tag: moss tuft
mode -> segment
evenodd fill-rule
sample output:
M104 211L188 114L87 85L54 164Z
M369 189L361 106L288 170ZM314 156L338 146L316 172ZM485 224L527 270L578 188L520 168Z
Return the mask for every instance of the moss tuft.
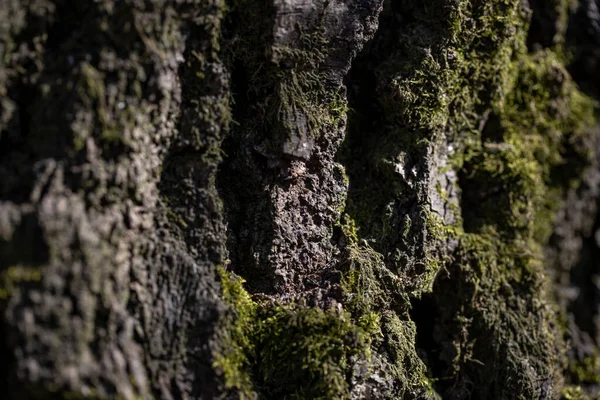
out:
M568 386L567 386L563 389L561 398L565 400L591 400L591 397L586 394L583 389L579 386L574 386L570 385Z
M429 399L435 396L426 367L416 352L416 327L407 314L410 307L409 295L405 290L407 277L391 271L387 268L382 256L364 241L359 242L355 222L347 215L343 215L342 230L348 242L346 250L345 261L341 266L344 276L343 286L346 299L345 306L359 326L370 335L370 346L374 353L383 353L389 364L381 368L388 371L391 379L397 386L393 395L398 397L419 395Z
M223 298L231 307L231 314L220 330L219 350L214 353L214 367L223 374L226 389L235 389L242 398L253 398L257 393L266 398L325 399L349 397L349 379L355 361L368 359L370 343L369 329L373 329L373 321L360 320L357 325L347 312L314 308L297 305L283 305L271 302L254 302L243 287L243 280L232 276L223 268L219 268L223 289Z
M230 275L223 267L219 267L218 271L221 281L223 293L223 300L231 307L231 312L219 333L221 337L219 345L219 350L214 352L214 358L213 367L220 371L225 380L225 388L238 390L241 398L253 398L253 385L250 374L251 361L254 357L255 351L250 335L253 331L253 327L256 322L257 307L243 287L243 280L239 277Z
M7 300L12 294L16 287L26 283L39 283L42 279L42 270L38 267L25 266L19 265L14 265L0 271L0 300Z
M365 358L368 354L369 339L364 330L354 324L347 313L330 310L325 311L315 308L274 306L262 309L256 334L257 362L257 383L266 397L271 398L325 399L349 397L349 377L356 357Z
M570 360L567 370L571 381L580 384L600 384L600 357L597 355L593 355L580 360Z

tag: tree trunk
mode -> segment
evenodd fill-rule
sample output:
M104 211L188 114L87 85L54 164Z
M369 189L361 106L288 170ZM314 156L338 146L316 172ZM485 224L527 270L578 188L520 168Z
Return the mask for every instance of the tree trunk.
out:
M588 399L600 395L600 222L595 213L600 203L600 125L598 121L600 42L600 4L595 0L315 0L95 0L0 0L0 391L10 399L82 398L159 399Z

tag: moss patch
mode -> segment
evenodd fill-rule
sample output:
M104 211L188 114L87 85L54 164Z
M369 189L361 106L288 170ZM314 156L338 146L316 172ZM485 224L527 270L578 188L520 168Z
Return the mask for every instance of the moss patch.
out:
M591 397L586 394L583 389L579 386L574 386L570 385L565 387L562 392L562 399L567 400L591 400Z
M434 393L427 368L416 352L416 326L407 313L410 307L409 293L405 290L407 277L394 273L386 266L383 256L369 246L367 242L359 241L355 223L348 215L343 215L341 228L348 243L344 260L341 266L344 276L343 286L346 298L345 305L360 327L370 334L370 345L373 352L383 356L383 366L378 367L388 373L391 381L395 384L394 392L387 395L399 398L409 397L435 398Z
M553 392L555 385L560 384L560 357L561 343L557 339L553 322L555 317L545 300L546 292L540 246L533 241L507 240L491 229L477 234L464 234L455 255L455 262L442 272L434 287L439 312L434 339L439 345L439 351L431 354L433 360L437 356L440 380L439 386L446 396L461 398L470 394L487 398L538 398L541 394Z
M18 265L14 265L0 271L0 300L7 300L11 295L16 287L24 284L41 282L42 278L42 270L38 267L34 267Z
M223 299L231 308L231 313L228 320L224 322L223 329L220 330L220 349L214 353L214 360L213 367L220 371L224 378L226 389L236 389L240 391L240 398L252 398L253 386L250 374L251 361L255 354L253 343L250 336L252 334L257 312L257 307L243 287L243 282L242 278L230 276L224 268L220 267L218 271L221 279L223 294Z
M350 93L351 107L358 111L351 117L348 140L341 157L351 181L347 212L354 219L361 235L354 234L357 245L349 246L350 258L360 265L349 277L357 297L350 304L366 311L377 298L385 298L394 309L393 292L415 299L424 294L437 303L430 311L435 322L431 326L427 316L414 316L433 331L427 346L427 363L437 380L435 386L445 398L536 398L556 395L561 392L564 345L548 291L541 248L551 233L554 216L567 190L573 187L589 162L586 140L595 119L595 102L582 94L565 69L565 54L561 47L529 52L526 43L531 11L517 0L418 3L391 2L370 50L351 73L350 80L358 89ZM434 149L441 148L450 152L451 167L457 174L461 202L455 226L447 226L430 208L428 182ZM449 260L434 250L452 240L459 244ZM373 273L372 265L382 265L386 268ZM433 295L427 295L435 275ZM438 187L438 194L444 200L445 193ZM374 308L379 319L383 310ZM383 285L379 292L373 282ZM399 14L404 23L396 23Z
M310 153L302 144L306 144L310 150L317 137L326 131L331 131L345 114L347 107L345 99L336 88L326 88L325 59L332 49L330 44L325 38L325 27L324 22L326 7L311 16L312 20L308 26L294 26L290 46L274 43L272 22L276 17L273 5L266 1L237 0L233 2L230 13L230 21L253 21L246 26L230 27L230 38L225 51L226 61L233 69L234 91L235 102L234 109L242 124L234 128L231 136L252 137L255 143L259 143L265 154L276 155L284 154L307 159Z
M515 80L507 88L508 93L505 101L496 105L482 130L473 132L462 154L455 159L457 167L460 171L463 183L463 206L467 230L476 231L486 224L492 223L503 233L515 236L532 235L542 244L549 236L554 215L565 190L574 184L588 162L589 154L584 145L586 130L593 122L594 102L579 92L555 54L549 51L542 51L531 55L524 55L513 63Z
M220 272L223 286L223 298L231 307L230 319L224 322L218 349L214 354L214 367L224 375L226 388L238 391L240 398L252 398L256 392L263 398L327 399L336 398L349 398L349 380L354 363L359 359L368 358L370 341L367 326L355 323L347 312L305 307L296 305L283 305L270 302L253 301L243 288L241 279L231 276L222 268Z
M522 35L516 35L511 59L506 59L507 77L498 86L500 96L490 97L489 109L477 127L466 131L458 140L464 145L453 161L459 173L459 182L462 192L462 216L465 233L459 236L460 244L447 275L440 278L434 288L441 317L437 325L446 333L436 338L443 346L438 355L446 367L441 374L449 380L443 390L449 396L475 395L482 398L534 398L560 390L562 379L561 367L564 350L556 317L550 308L541 247L551 235L554 216L567 189L573 186L589 161L589 154L585 147L585 137L594 120L594 102L579 92L556 53L546 50L530 54L525 51Z
M579 384L600 384L600 359L597 354L580 360L570 360L568 366L568 372L570 380Z

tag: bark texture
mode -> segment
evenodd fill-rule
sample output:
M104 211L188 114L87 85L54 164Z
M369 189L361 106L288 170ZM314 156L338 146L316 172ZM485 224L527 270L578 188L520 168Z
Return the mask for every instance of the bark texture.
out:
M59 0L0 0L0 392L10 399L96 398L145 399L592 399L600 395L600 157L598 114L600 46L600 3L596 0L176 0L77 1Z

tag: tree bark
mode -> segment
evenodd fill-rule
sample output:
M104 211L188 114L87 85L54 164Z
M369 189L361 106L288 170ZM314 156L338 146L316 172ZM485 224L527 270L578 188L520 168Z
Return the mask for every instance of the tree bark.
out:
M128 0L124 1L0 0L0 391L10 399L82 398L159 399L301 398L404 399L591 399L600 394L600 300L599 277L600 127L598 120L600 41L600 4L595 0L354 0Z

